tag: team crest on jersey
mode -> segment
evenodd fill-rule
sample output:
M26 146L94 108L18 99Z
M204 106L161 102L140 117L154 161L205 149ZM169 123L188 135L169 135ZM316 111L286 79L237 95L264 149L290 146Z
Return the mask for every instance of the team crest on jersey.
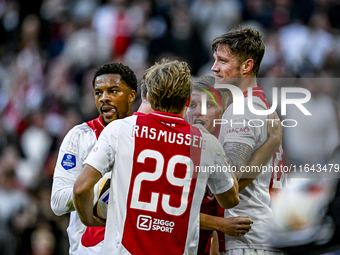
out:
M69 154L65 154L61 162L62 167L66 170L68 170L74 168L76 165L76 159L74 155Z

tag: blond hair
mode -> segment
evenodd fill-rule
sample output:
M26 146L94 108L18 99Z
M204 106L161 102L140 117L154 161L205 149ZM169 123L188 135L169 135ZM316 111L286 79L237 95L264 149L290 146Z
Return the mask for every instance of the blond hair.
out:
M189 68L187 62L171 61L162 59L160 63L156 63L153 66L146 70L144 77L144 82L147 88L150 103L152 108L155 110L178 114L182 111L190 95L193 82L191 77Z

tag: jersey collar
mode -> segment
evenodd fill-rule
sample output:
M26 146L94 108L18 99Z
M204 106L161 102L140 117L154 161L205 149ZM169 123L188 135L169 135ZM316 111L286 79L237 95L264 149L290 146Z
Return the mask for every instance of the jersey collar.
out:
M176 120L184 121L184 119L181 115L177 114L171 113L160 111L154 111L149 114L151 114L155 116L165 117L166 118Z
M257 96L262 95L260 96L265 96L264 91L262 87L253 87L252 90L252 94L253 96ZM243 93L244 97L244 98L248 97L248 89Z

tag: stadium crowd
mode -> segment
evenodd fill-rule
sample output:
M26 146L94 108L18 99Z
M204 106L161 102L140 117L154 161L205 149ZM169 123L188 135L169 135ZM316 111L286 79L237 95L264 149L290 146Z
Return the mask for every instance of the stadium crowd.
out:
M213 62L211 43L213 38L234 28L252 26L260 30L264 35L266 50L259 74L259 83L270 96L272 87L297 86L307 88L313 96L306 106L313 113L313 118L305 118L294 111L287 112L287 118L302 120L295 129L285 129L283 144L290 164L300 164L327 163L334 151L339 151L340 101L339 71L340 67L340 3L336 0L124 0L34 0L30 1L16 0L0 0L0 204L0 254L8 255L25 254L39 255L68 254L68 242L66 230L69 215L56 217L50 208L52 178L59 147L62 140L71 127L98 116L93 97L92 79L94 71L99 65L111 61L124 63L134 71L140 84L144 71L154 63L164 57L186 61L190 67L194 76L213 74L210 69ZM139 89L133 107L136 112L141 102Z

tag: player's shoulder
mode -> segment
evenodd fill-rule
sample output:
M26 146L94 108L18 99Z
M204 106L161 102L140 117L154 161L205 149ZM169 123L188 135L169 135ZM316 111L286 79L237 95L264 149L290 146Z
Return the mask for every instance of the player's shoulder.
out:
M93 133L93 129L86 124L86 122L79 124L75 126L68 131L67 135L80 134L84 134Z
M227 108L223 114L222 119L228 120L231 119L263 119L267 117L267 115L258 115L254 113L253 112L249 107L249 103L254 109L258 110L263 111L268 109L269 105L266 98L264 93L263 90L255 90L250 97L247 93L243 100L244 108L244 113L242 114L234 114L234 107L236 107L234 103L230 104Z
M75 126L69 130L64 139L64 143L66 141L75 141L81 139L90 139L95 138L94 130L92 129L84 122Z
M64 138L59 149L59 155L63 158L59 158L62 160L62 164L66 162L65 164L75 164L76 157L81 157L85 156L86 157L89 151L93 146L96 142L96 136L94 132L85 122L81 124L77 125L70 129Z
M108 128L110 128L110 129L119 127L123 125L128 125L132 123L136 122L136 119L143 116L136 115L132 115L124 118L115 120L109 123L104 130Z
M208 130L201 124L193 124L192 126L200 130L203 135L203 133L206 134L210 134Z
M257 95L256 93L252 98L252 101L254 108L262 110L260 109L267 109L267 106L269 106L269 104L266 98L261 94ZM244 103L248 105L248 101L246 99L245 101L247 101ZM247 108L249 108L248 106Z
M248 110L249 110L248 104L248 100L251 99L253 107L258 110L267 110L269 106L269 104L263 90L263 88L259 87L255 87L257 88L253 88L252 96L248 98L248 96L244 99L246 99L244 102L246 106L245 109Z
M200 132L204 141L205 141L206 146L214 148L216 146L220 146L220 144L217 138L208 131L203 125L199 124L194 124L193 127L198 129Z
M125 131L129 130L129 127L131 127L136 123L136 119L140 117L141 116L134 115L132 116L126 117L122 119L118 119L113 121L109 123L103 131L102 134L105 135L111 134L113 133L120 132L121 130Z
M190 126L194 127L192 128L197 128L199 130L203 137L205 137L209 138L214 137L216 140L216 137L209 132L202 124L195 124Z

